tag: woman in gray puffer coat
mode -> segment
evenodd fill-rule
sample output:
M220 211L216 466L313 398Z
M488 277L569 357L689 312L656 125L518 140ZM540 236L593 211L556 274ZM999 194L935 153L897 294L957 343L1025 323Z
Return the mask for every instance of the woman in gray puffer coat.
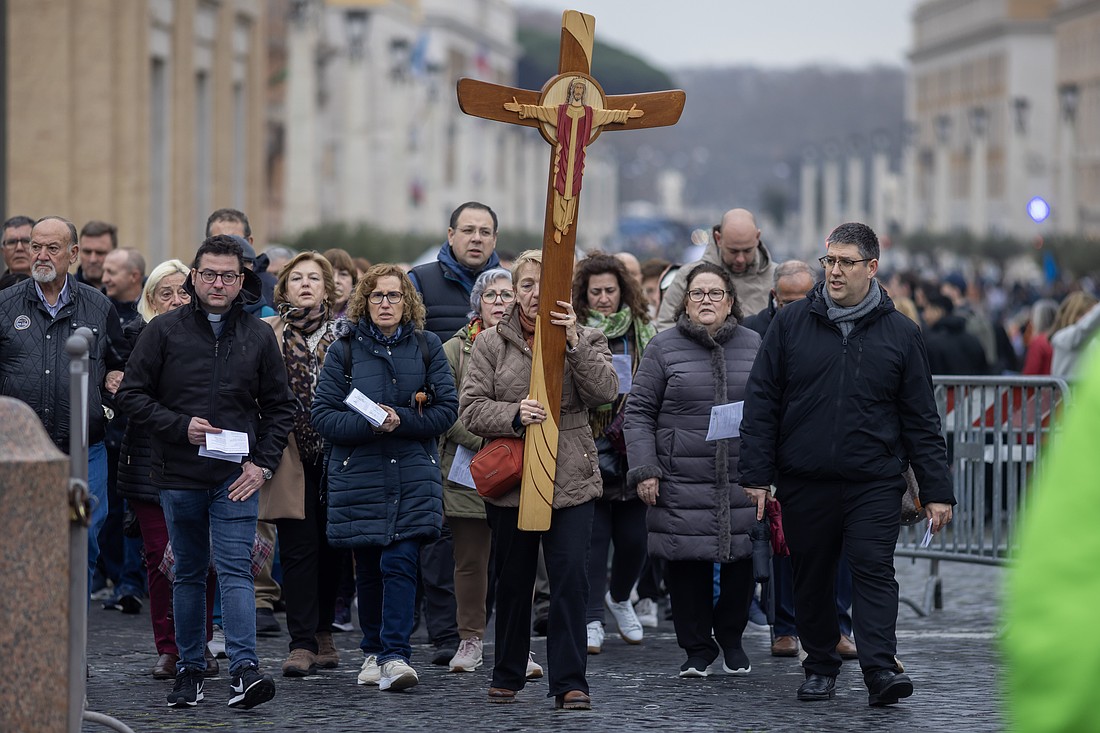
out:
M756 333L739 325L741 314L732 282L726 270L705 262L690 272L675 327L658 334L649 344L635 376L625 420L629 468L627 479L647 505L648 553L668 561L667 581L678 642L687 655L680 677L703 677L721 649L726 673L747 674L751 668L741 643L754 587L749 531L755 522L755 509L736 482L739 442L736 437L707 441L712 407L743 401L745 385L761 340ZM713 563L721 563L719 600L713 603Z

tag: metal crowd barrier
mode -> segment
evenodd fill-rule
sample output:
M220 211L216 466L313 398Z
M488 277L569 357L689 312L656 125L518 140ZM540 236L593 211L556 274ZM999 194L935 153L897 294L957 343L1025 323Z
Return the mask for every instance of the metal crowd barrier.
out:
M930 571L920 603L904 597L900 600L922 616L942 607L942 586L938 571L941 560L1000 566L1007 564L1016 548L1016 531L1021 514L1026 510L1029 488L1042 470L1039 458L1046 443L1058 431L1058 418L1071 397L1064 379L1049 377L934 376L933 382L942 431L946 440L956 500L951 523L934 537L928 547L920 548L926 525L925 521L901 530L896 551L898 556L930 560Z

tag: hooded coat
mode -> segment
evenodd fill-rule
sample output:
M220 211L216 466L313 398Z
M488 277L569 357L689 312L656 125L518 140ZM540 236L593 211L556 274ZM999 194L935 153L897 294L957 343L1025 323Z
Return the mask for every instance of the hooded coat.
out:
M629 466L627 481L632 488L648 478L659 478L657 502L647 510L648 548L650 555L670 560L696 560L730 562L751 557L752 548L748 533L755 522L756 510L736 480L740 446L737 438L706 441L712 406L743 401L746 382L760 344L760 336L729 318L713 336L682 314L674 327L655 336L647 346L635 377L626 410L625 429Z

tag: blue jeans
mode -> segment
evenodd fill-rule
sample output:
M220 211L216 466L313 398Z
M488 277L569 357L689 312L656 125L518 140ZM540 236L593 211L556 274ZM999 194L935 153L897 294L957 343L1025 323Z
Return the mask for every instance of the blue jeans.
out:
M258 491L245 501L230 501L227 488L238 478L234 476L221 485L209 490L162 490L160 495L175 559L175 579L173 587L173 606L176 640L180 657L177 669L205 670L206 582L212 548L219 583L226 647L231 674L248 664L259 666L256 651L254 584L251 569L251 554L255 537L259 497Z
M364 653L377 655L379 665L395 659L409 660L411 656L410 639L414 625L420 540L410 539L398 541L384 547L369 546L355 549L357 591L359 599L358 611L360 625L363 631L363 639L360 646Z
M108 511L108 502L107 485L108 477L107 458L105 445L102 441L88 447L88 488L91 499L91 510L88 531L88 589L92 588L92 578L99 555L99 533L107 517Z

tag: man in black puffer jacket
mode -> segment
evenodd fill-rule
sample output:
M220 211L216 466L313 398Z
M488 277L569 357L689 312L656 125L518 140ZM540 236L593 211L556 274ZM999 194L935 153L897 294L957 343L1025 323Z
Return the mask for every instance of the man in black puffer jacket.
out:
M836 650L840 634L834 603L834 576L842 547L853 571L853 619L860 663L872 706L889 705L913 693L910 679L895 671L898 586L894 578L893 553L900 526L901 498L906 486L902 473L912 464L933 532L950 522L954 495L924 347L918 327L897 310L876 279L879 251L878 239L867 225L854 223L838 226L828 237L828 254L820 259L826 279L804 299L781 309L768 330L749 378L741 427L740 483L757 504L760 518L772 483L783 506L784 528L793 566L797 630L807 657L803 664L807 678L797 693L800 701L831 699L842 660Z
M228 235L211 236L199 247L187 286L192 295L191 303L152 320L144 329L129 360L117 400L132 422L150 433L152 446L152 483L159 491L175 556L174 615L179 656L175 687L168 697L169 705L188 708L202 699L205 642L203 600L211 547L222 593L222 611L230 663L232 707L250 708L271 699L276 691L270 676L260 674L255 649L254 585L250 568L260 489L279 465L296 406L288 386L285 363L271 327L243 309L260 295L260 279L244 266L241 246ZM208 436L227 429L248 435L241 462L205 456Z

